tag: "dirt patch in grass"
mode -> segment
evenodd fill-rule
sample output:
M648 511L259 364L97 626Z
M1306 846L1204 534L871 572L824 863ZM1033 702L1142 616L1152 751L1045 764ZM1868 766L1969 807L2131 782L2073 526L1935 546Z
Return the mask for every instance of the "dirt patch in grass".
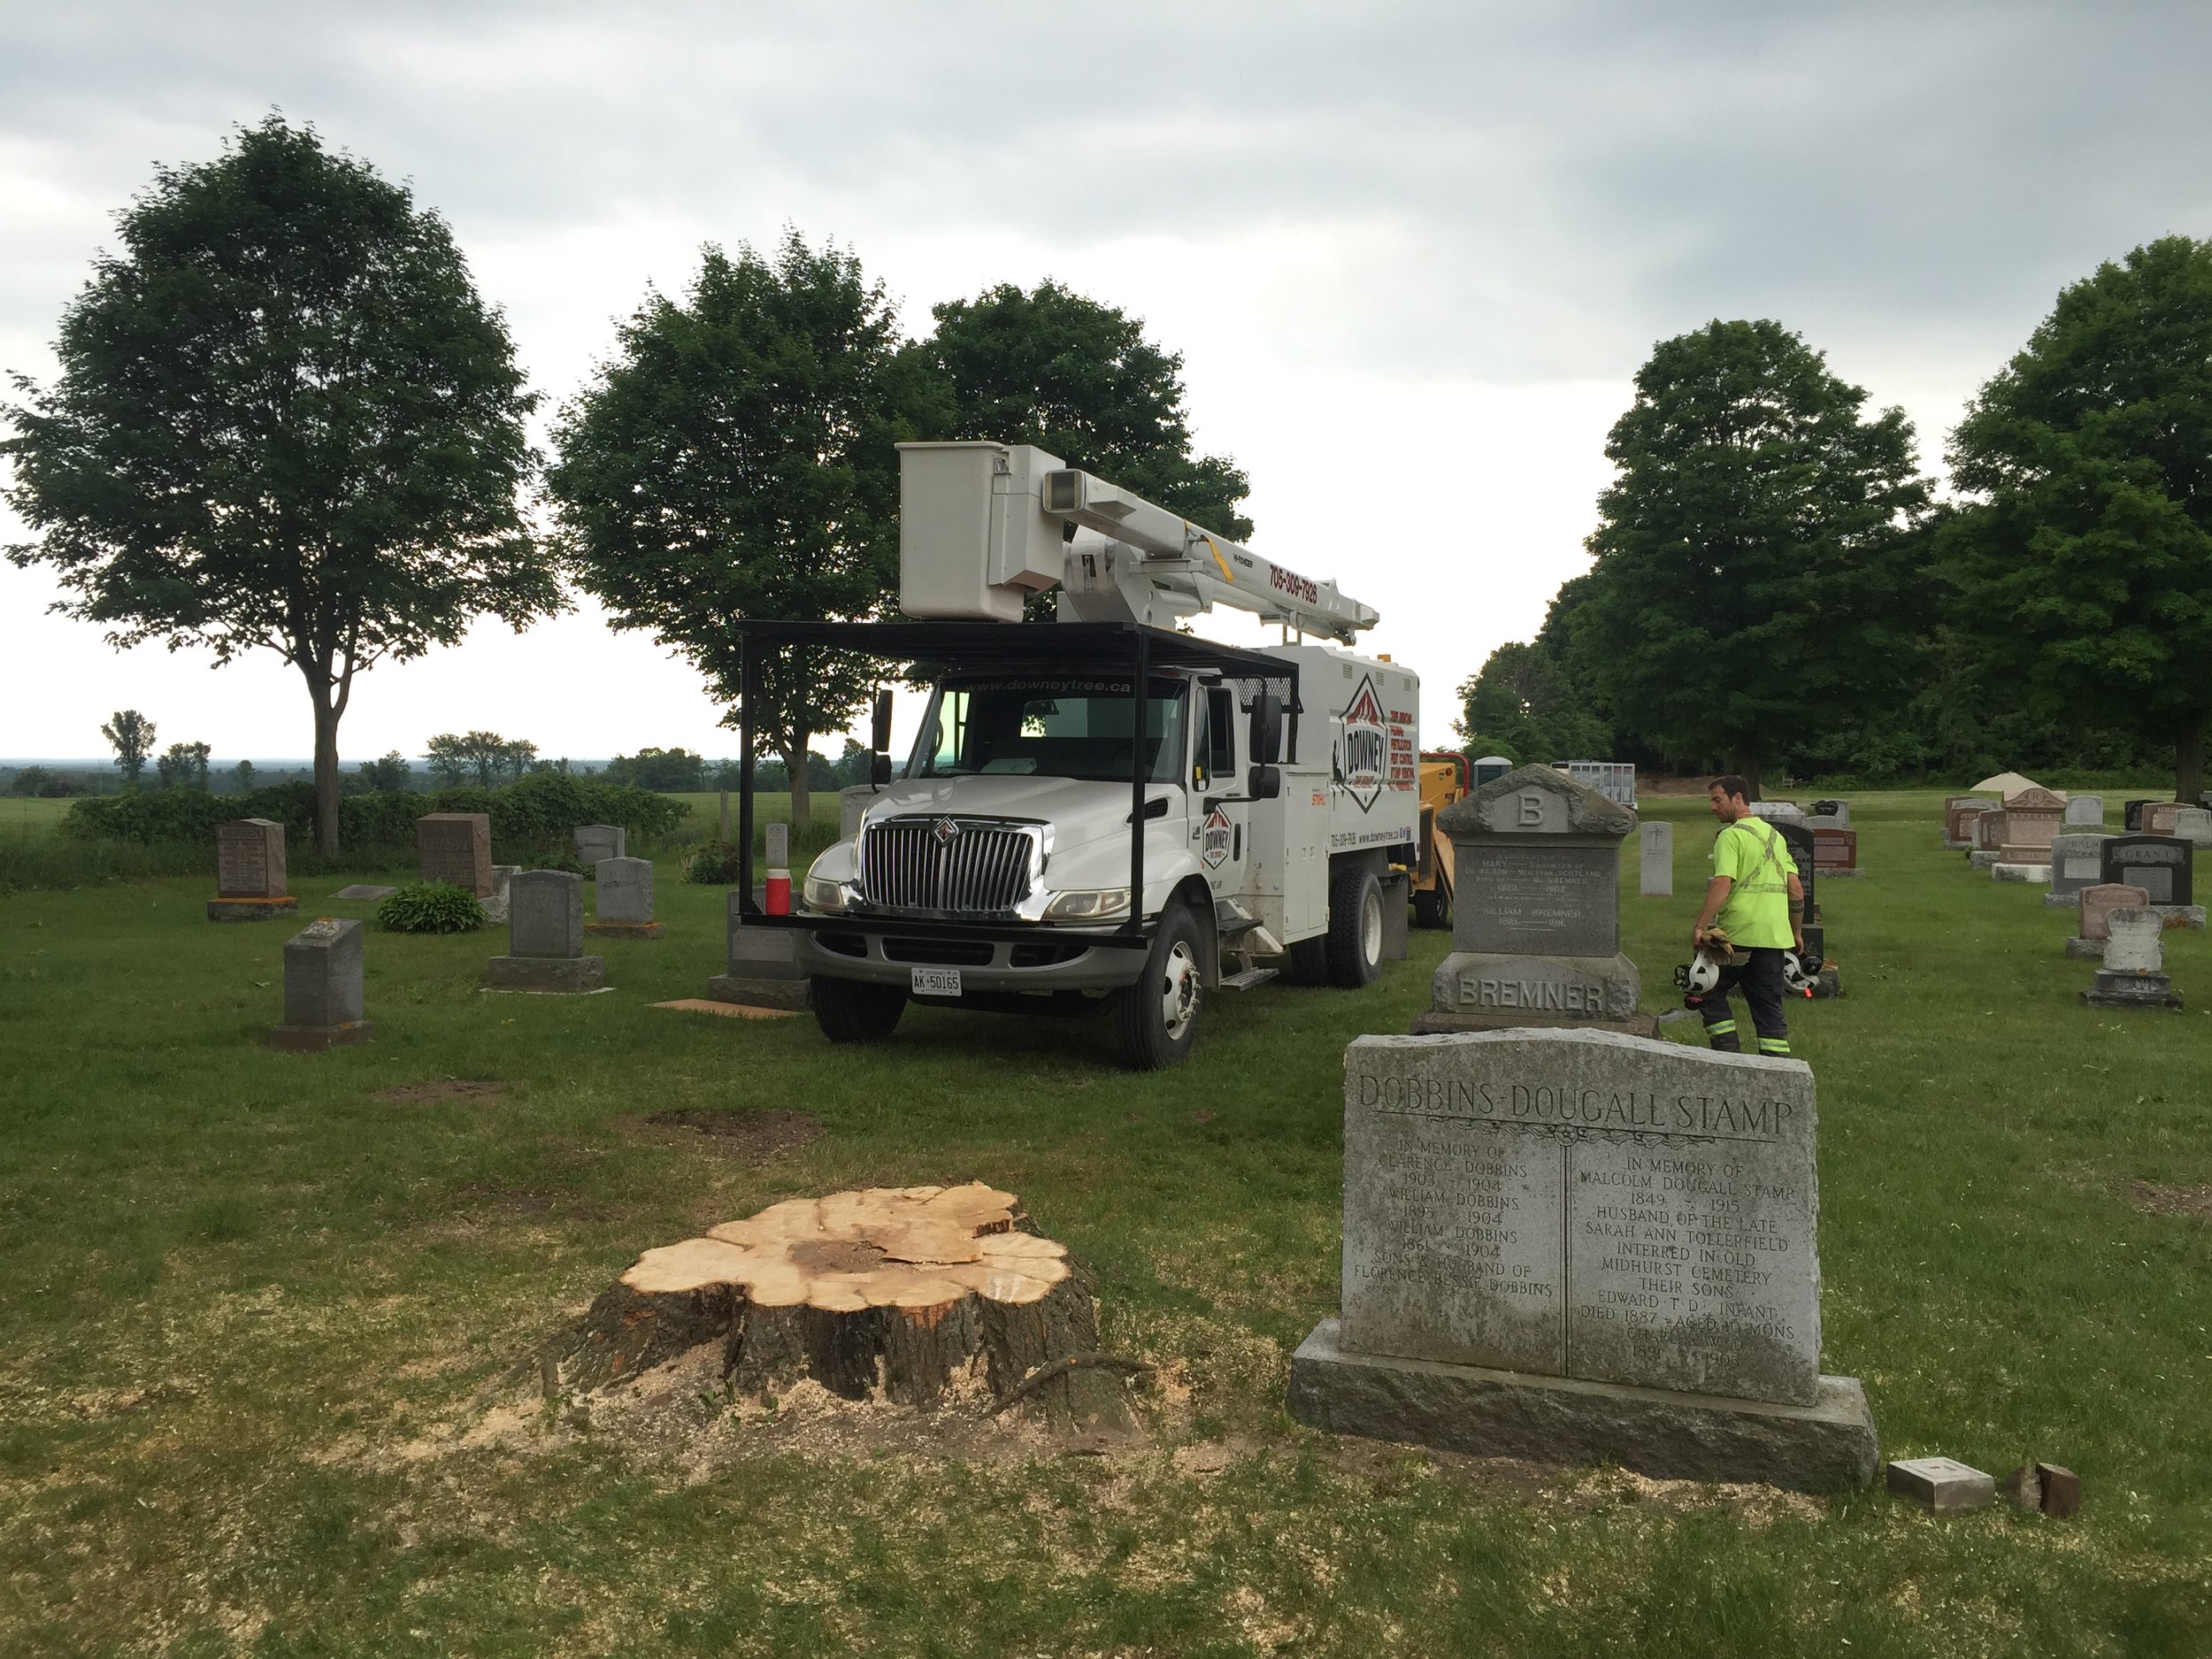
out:
M388 1088L375 1093L371 1098L382 1104L426 1104L449 1100L489 1099L518 1086L509 1081L448 1079Z
M2114 1190L2124 1201L2142 1213L2160 1216L2188 1217L2201 1222L2212 1222L2212 1186L2164 1186L2138 1179L2125 1179L2114 1182Z
M632 1131L643 1139L676 1145L755 1165L772 1164L819 1139L824 1132L817 1118L809 1112L780 1109L731 1109L681 1108L652 1112L631 1121Z

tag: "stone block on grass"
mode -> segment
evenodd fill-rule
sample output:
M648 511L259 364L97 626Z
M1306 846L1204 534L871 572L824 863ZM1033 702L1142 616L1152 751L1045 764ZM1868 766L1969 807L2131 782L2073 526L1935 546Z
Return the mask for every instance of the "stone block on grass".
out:
M599 862L595 873L595 918L586 926L586 932L595 936L653 939L662 937L666 929L655 918L654 867L650 860L612 856Z
M509 883L510 953L490 959L488 979L493 989L579 994L604 988L603 957L583 955L582 878L577 874L554 871L526 871L517 873Z
M323 918L311 923L285 944L283 964L284 1018L269 1033L268 1046L287 1052L317 1052L366 1041L374 1030L365 1016L364 928L359 919Z
M250 818L227 821L217 826L218 895L208 902L207 916L211 921L229 922L261 920L297 913L297 899L288 895L284 826L274 820Z
M1915 1500L1938 1513L1963 1512L1987 1507L1995 1500L1995 1481L1991 1475L1944 1455L1891 1461L1886 1469L1886 1485L1891 1493Z

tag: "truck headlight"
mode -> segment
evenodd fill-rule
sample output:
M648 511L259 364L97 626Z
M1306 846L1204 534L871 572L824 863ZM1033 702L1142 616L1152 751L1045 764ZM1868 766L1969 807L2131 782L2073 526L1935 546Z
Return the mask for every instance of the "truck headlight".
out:
M835 880L810 875L804 881L803 898L808 908L819 912L841 913L847 906L842 885Z
M1129 907L1129 889L1125 887L1100 889L1069 889L1054 895L1044 907L1043 917L1046 920L1095 920L1125 914Z

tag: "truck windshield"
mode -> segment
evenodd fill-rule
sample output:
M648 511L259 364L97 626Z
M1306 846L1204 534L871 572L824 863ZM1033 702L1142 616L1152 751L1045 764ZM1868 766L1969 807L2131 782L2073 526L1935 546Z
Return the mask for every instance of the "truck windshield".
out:
M908 776L1036 775L1099 780L1127 780L1133 770L1133 700L1128 675L949 680L936 689ZM1172 783L1180 776L1185 703L1185 682L1169 678L1151 678L1144 703L1143 762L1149 780Z

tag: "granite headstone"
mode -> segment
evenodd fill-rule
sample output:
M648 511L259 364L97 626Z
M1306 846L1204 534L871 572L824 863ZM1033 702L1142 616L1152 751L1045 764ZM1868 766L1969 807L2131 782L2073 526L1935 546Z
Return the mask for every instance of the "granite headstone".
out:
M366 1041L374 1029L365 1018L364 928L359 919L321 918L311 923L284 945L283 973L284 1021L272 1029L268 1040L270 1047L288 1052L314 1052Z
M2066 828L2085 827L2091 829L2101 829L2104 822L2105 805L2103 797L2099 795L2077 794L2067 796L2062 822Z
M578 858L588 870L595 870L602 860L626 856L626 829L621 826L604 825L579 826L573 833L573 843Z
M1602 1457L1649 1473L1762 1480L1813 1487L1866 1483L1877 1467L1873 1427L1855 1380L1821 1376L1816 1098L1811 1070L1799 1061L1713 1053L1608 1032L1526 1029L1425 1038L1360 1038L1347 1051L1342 1317L1318 1326L1293 1360L1291 1409L1306 1422L1343 1432L1562 1462Z
M227 821L217 826L218 896L207 902L208 919L226 922L265 919L297 911L297 899L288 895L285 834L283 824L265 818L249 818Z
M444 882L476 895L480 900L493 891L489 816L486 813L434 813L417 818L419 877L424 882Z
M2193 849L2188 842L2169 836L2139 834L2111 837L2102 844L2101 877L2104 883L2120 883L2142 888L2151 906L2188 906L2193 904Z
M1655 1036L1655 1017L1637 1010L1641 985L1635 964L1619 949L1619 844L1637 826L1637 813L1551 767L1530 764L1480 786L1438 815L1437 825L1452 840L1457 901L1453 910L1453 950L1433 973L1432 1010L1417 1023L1417 1032L1471 1031L1519 1026L1590 1026Z
M655 918L654 867L650 860L622 857L603 858L596 867L595 883L595 918L585 930L594 935L659 939L666 930Z
M1673 824L1663 819L1642 822L1639 827L1640 896L1672 896L1673 888Z
M2101 847L2110 837L2101 830L2064 833L2055 838L2050 852L2051 890L2045 895L2045 905L2053 908L2073 908L2078 905L2081 894L2103 880Z
M2162 952L2163 918L2151 909L2115 909L2107 918L2110 933L2092 988L2080 993L2085 1004L2107 1008L2131 1007L2177 1010L2184 1006L2163 970Z
M604 958L583 954L582 878L566 872L534 870L518 872L509 883L510 953L490 958L488 981L495 989L576 994L603 989Z

